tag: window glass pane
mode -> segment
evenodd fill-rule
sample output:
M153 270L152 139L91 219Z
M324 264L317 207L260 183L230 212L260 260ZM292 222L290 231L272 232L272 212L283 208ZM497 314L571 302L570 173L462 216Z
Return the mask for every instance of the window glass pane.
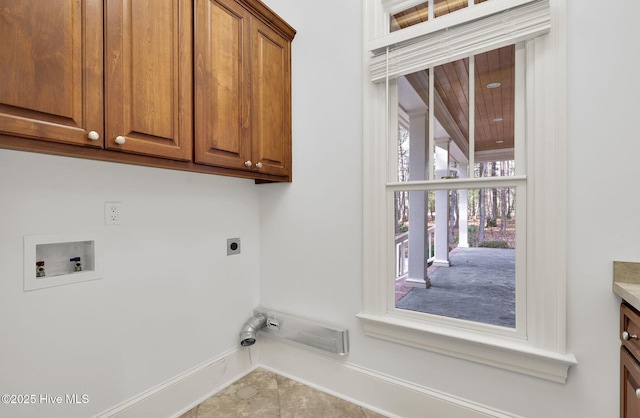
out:
M396 304L396 308L511 328L515 328L515 219L515 188L497 188L426 191L395 191Z
M474 56L475 70L475 98L473 147L470 141L469 100L469 59L462 59L433 68L435 93L434 102L434 154L430 162L427 158L429 134L428 114L429 92L429 70L421 70L398 78L398 120L401 127L398 131L398 181L412 181L425 180L428 167L432 169L432 180L448 177L465 177L515 176L515 46L511 45ZM469 173L469 151L474 150L473 158L475 165Z
M512 159L507 161L493 161L476 163L474 170L474 177L494 177L515 176L515 163Z
M436 18L453 12L464 8L468 7L468 0L435 0L434 5L434 15Z
M428 113L429 93L429 70L422 70L398 78L398 120L400 125L398 139L398 181L412 181L427 180L427 170L431 165L433 179L440 179L444 177L468 177L469 127L469 92L468 59L463 59L434 68L435 79L434 120L434 154L427 160L429 137L429 117Z
M406 9L394 14L390 18L390 32L394 32L429 20L428 0L415 6ZM434 18L446 15L461 9L467 8L469 4L469 0L434 0ZM474 4L479 4L488 0L475 0Z
M390 21L390 32L394 32L398 30L406 28L428 20L428 2L427 1L402 11L391 16Z
M409 180L409 133L408 129L404 126L400 124L398 131L398 175L398 180L403 182Z
M400 191L394 193L395 219L396 276L396 286L404 286L406 278L419 284L423 283L426 276L426 263L432 263L434 254L433 237L434 237L435 197L435 191Z
M448 177L468 177L469 131L469 59L465 58L442 65L434 68L434 86L435 90L434 107L434 115L435 119L434 128L435 155L434 164L434 179L440 179ZM449 169L454 166L460 168L460 173L454 173Z
M515 46L511 45L502 48L475 55L475 133L474 137L475 149L474 159L476 163L475 176L479 177L500 175L505 176L510 176L514 175L513 161L509 170L484 169L480 165L498 161L514 160L514 139L515 77Z
M396 104L398 112L398 140L397 145L398 181L415 181L427 179L428 160L427 156L428 142L428 113L427 106L429 94L428 90L429 82L429 70L422 70L415 73L400 77L398 81L398 103Z

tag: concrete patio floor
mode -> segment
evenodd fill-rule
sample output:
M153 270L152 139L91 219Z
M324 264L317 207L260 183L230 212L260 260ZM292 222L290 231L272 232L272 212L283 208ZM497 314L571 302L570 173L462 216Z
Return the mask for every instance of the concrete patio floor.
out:
M508 327L515 328L515 249L474 248L458 248L450 253L450 267L430 267L428 275L431 281L431 288L412 288L395 302L397 308Z

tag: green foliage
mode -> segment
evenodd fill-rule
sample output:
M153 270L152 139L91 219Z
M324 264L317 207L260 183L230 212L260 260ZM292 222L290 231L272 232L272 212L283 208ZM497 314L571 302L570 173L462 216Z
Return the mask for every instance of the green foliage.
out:
M479 247L492 248L499 248L508 249L510 248L507 242L505 241L484 241L478 245Z

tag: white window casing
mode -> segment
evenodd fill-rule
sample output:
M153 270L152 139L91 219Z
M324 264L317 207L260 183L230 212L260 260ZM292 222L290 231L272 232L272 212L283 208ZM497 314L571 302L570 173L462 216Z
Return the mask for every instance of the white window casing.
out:
M364 132L363 155L364 183L363 241L364 257L363 310L358 315L367 335L465 359L557 382L565 382L569 367L578 362L566 349L566 144L566 79L565 2L557 0L492 0L389 34L383 23L388 20L390 1L363 0L365 13L364 80ZM512 331L486 325L462 327L450 320L395 308L393 275L394 251L390 220L393 216L393 192L397 190L416 190L467 187L483 187L485 181L517 187L526 205L525 259L517 262L524 271L525 299L517 301L518 326ZM524 146L516 147L516 160L525 161L526 170L519 169L517 176L492 180L473 179L400 183L388 182L394 169L390 156L395 147L388 142L388 135L397 135L397 128L388 111L388 98L394 96L393 83L378 82L524 40L524 79L521 86L526 92L515 127L524 133ZM443 52L434 47L445 34L450 38L443 44L453 49ZM388 48L395 53L376 55Z
M529 0L516 6L503 0L492 0L471 8L460 10L454 13L440 17L431 22L427 22L384 36L368 46L370 52L373 56L369 64L371 69L370 79L374 82L383 82L387 77L394 78L432 66L436 66L475 54L495 49L539 36L549 32L551 25L551 19L549 9L549 0ZM396 34L415 29L422 29L421 34L409 39L399 40ZM460 21L460 15L473 20L469 22ZM386 50L388 46L390 57L387 64ZM494 6L499 3L500 9ZM444 26L442 20L449 25Z

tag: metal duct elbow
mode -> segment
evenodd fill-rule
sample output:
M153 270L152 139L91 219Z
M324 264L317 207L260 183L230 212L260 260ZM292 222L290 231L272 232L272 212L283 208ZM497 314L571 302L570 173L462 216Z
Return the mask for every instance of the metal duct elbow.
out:
M263 314L258 313L246 321L239 335L240 341L241 346L250 346L255 344L256 338L256 334L258 331L266 326L267 316Z

